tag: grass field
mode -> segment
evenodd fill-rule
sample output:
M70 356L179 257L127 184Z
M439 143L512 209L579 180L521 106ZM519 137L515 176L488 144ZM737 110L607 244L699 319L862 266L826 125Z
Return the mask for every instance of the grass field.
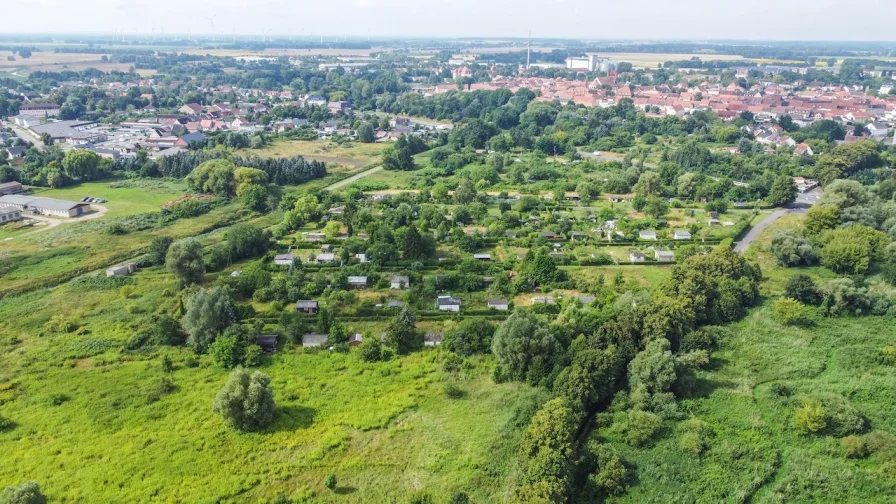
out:
M372 144L354 143L343 145L320 140L310 141L288 140L278 140L261 150L242 151L238 154L256 154L265 157L292 157L300 155L307 159L321 161L328 164L328 173L350 172L379 161L387 144Z
M87 196L97 198L108 199L107 203L103 204L108 210L107 216L121 216L156 211L160 210L162 205L178 198L189 191L183 182L166 180L148 179L141 180L129 180L83 183L76 186L57 189L46 189L36 188L34 192L35 196L77 201Z
M891 321L885 318L825 319L813 328L786 328L772 321L768 304L725 332L719 351L714 352L709 372L701 373L697 397L681 402L684 418L697 418L713 428L708 450L699 457L683 451L678 444L683 433L683 422L668 422L663 439L645 450L628 447L608 428L598 434L611 440L636 471L635 484L624 497L607 500L616 503L714 502L795 503L892 503L896 481L881 471L889 457L896 457L896 443L890 446L891 453L882 452L865 459L847 459L837 437L826 435L801 436L793 426L794 410L806 396L835 395L845 398L868 419L870 432L896 433L893 390L896 385L896 371L877 360L878 349L894 341Z
M278 408L276 423L260 434L241 434L227 428L211 410L211 402L228 375L203 356L196 367L187 366L188 349L167 349L176 366L172 377L178 388L170 394L159 394L155 388L162 376L159 354L120 352L122 344L149 313L165 312L178 304L168 293L177 289L171 276L160 271L144 270L132 278L139 296L126 300L116 288L88 288L72 285L0 301L0 330L5 351L0 359L0 412L17 426L0 434L5 463L0 466L0 486L26 479L38 479L52 502L262 502L281 494L294 496L315 494L318 502L402 502L414 491L425 489L442 503L456 490L467 491L475 502L503 502L503 482L512 469L518 433L544 393L519 384L494 385L489 376L490 361L473 360L458 375L442 371L443 352L429 351L382 363L364 364L353 354L299 352L288 347L268 360L261 369L271 376ZM74 321L81 327L77 334L56 333L45 327L54 316ZM450 381L466 393L462 399L447 399L443 389ZM340 484L334 493L322 488L325 474L336 473Z

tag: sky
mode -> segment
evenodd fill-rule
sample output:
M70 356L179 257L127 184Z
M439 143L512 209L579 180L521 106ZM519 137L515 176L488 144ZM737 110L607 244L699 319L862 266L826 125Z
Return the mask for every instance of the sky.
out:
M205 18L213 17L214 29L218 35L256 35L263 34L303 36L444 37L525 37L530 29L534 38L611 39L671 39L694 40L729 39L756 40L833 40L896 41L896 0L867 0L863 2L838 0L410 0L0 0L0 33L37 33L212 34L212 22Z

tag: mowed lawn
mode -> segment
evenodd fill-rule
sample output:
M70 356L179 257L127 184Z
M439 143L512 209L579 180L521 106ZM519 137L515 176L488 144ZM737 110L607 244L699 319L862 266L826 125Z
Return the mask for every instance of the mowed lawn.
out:
M79 201L85 197L106 199L107 203L102 204L108 209L107 216L119 216L158 211L163 204L176 199L189 192L186 184L180 181L157 179L144 179L140 180L128 180L93 182L83 183L75 186L56 189L35 188L33 192L34 196L53 198L74 201Z
M289 157L302 156L309 160L317 160L327 163L328 173L337 173L341 171L355 171L360 168L380 161L387 144L377 143L368 144L357 142L340 145L329 141L317 140L312 141L288 140L283 139L274 141L263 149L238 151L238 154L244 155L253 154L265 157Z
M16 427L0 432L0 487L35 479L53 502L163 502L167 503L266 502L281 494L297 497L314 495L316 503L404 502L416 491L425 490L444 503L454 491L466 491L476 503L503 503L509 475L513 472L519 434L545 393L520 384L495 384L490 377L491 361L474 359L458 373L445 371L445 351L431 349L381 363L363 363L355 353L306 352L288 343L260 367L271 377L278 409L275 423L263 432L245 434L227 428L210 406L229 374L204 356L191 365L192 354L186 347L126 353L121 347L152 313L163 313L177 307L175 280L160 269L148 269L131 278L137 295L126 300L117 287L70 285L0 300L0 380L0 414L14 422ZM171 378L177 387L172 393L159 393L162 353L170 355L176 366ZM70 320L81 328L73 333L54 332L47 324L53 320ZM340 483L334 493L323 487L327 473L335 473ZM450 399L444 391L449 382L463 390L463 398Z

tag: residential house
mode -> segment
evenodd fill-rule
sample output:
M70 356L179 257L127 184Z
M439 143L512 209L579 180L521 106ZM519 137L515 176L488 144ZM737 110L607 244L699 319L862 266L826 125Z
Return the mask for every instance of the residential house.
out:
M314 95L309 97L305 101L305 106L326 106L328 102L327 99L322 96Z
M395 275L391 277L390 289L398 289L400 290L405 289L409 289L410 284L408 276L399 275Z
M369 259L365 253L359 253L355 254L355 257L359 262L364 263L368 263Z
M804 143L799 143L794 149L794 155L801 156L813 156L814 152L808 144Z
M328 341L328 335L322 334L311 333L303 335L302 340L302 346L305 348L318 348L326 346Z
M24 153L26 149L26 146L16 146L12 147L5 148L9 159L15 159L23 157Z
M509 303L507 299L497 298L490 298L487 302L487 308L500 311L509 311Z
M266 335L260 335L256 336L256 342L261 349L265 353L275 353L277 346L277 335L273 334Z
M354 333L349 337L348 344L351 346L356 346L360 345L363 341L363 337L362 334L358 333Z
M630 260L633 263L644 263L646 260L646 255L643 253L639 251L634 251L629 254Z
M202 111L202 105L195 103L189 103L191 104L186 104L178 109L178 113L179 112L186 115L193 116L200 114Z
M530 299L533 305L537 304L550 305L555 304L555 299L551 296L537 296Z
M315 262L319 264L327 264L335 262L335 254L331 253L320 253L315 257Z
M323 241L326 237L324 233L320 232L311 232L306 234L305 240L311 242L319 242Z
M391 301L387 301L386 306L387 309L395 309L402 308L404 305L402 301L396 300L389 300Z
M274 259L274 264L281 266L292 266L295 260L295 256L290 253L288 254L284 254L276 255Z
M443 311L458 312L460 311L461 304L460 300L447 295L448 296L438 296L437 301L437 307L439 311Z
M314 314L318 312L319 307L317 301L313 300L300 300L296 302L296 310L299 311L310 314Z
M673 240L690 240L692 237L690 232L686 230L674 230L673 233ZM717 221L719 219L714 219Z
M424 334L424 347L433 347L441 345L443 338L443 333L439 332L428 332Z
M656 250L655 253L655 260L658 262L670 262L674 261L674 254L672 251L668 251Z
M126 264L120 265L108 268L106 271L106 277L121 276L126 276L137 271L137 267L136 263L128 263Z
M367 288L367 281L368 277L364 276L348 276L348 286L352 288Z
M880 141L887 138L889 130L886 124L881 122L873 122L868 124L865 128L869 133L872 139Z
M351 112L351 106L350 102L346 101L335 101L327 104L328 109L331 113L336 114L340 113L347 114Z
M649 230L643 230L639 232L639 238L642 240L649 240L656 241L657 239L657 234L655 231Z
M472 255L475 260L484 261L491 261L491 254L477 253Z

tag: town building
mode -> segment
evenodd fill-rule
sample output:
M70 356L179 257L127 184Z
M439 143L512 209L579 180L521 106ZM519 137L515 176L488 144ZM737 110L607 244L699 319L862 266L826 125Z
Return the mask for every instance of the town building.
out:
M0 224L4 224L15 221L21 220L22 218L20 209L12 207L0 207Z
M487 307L494 310L501 311L509 311L509 303L507 299L497 298L490 298L487 302Z
M79 216L88 213L90 209L90 203L73 202L49 198L34 197L18 195L5 195L0 197L0 207L12 207L24 212L43 215L69 218Z

